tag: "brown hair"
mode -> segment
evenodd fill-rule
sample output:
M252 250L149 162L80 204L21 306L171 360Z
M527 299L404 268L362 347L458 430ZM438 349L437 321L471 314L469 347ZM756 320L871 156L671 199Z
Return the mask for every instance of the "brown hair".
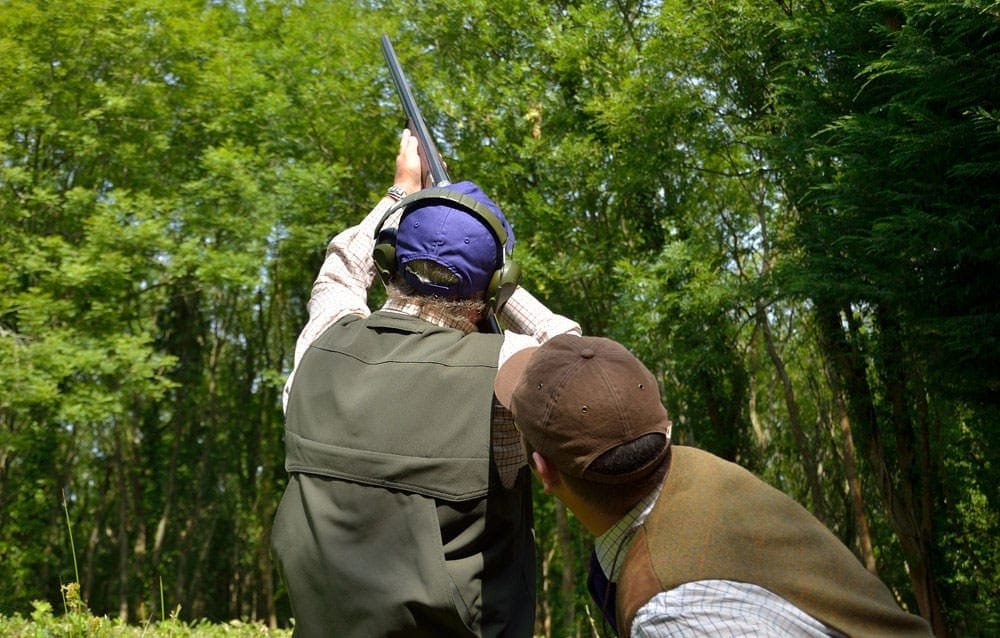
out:
M560 471L560 477L574 493L596 508L620 518L645 496L658 487L665 475L669 465L669 453L652 472L632 482L621 484L598 483ZM652 461L663 451L663 447L669 444L664 434L655 432L646 434L630 442L614 447L595 459L590 466L590 470L595 473L610 475L628 474Z

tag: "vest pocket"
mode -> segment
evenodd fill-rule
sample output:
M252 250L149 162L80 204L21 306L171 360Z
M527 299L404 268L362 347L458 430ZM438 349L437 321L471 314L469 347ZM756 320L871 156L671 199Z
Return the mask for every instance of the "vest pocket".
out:
M437 501L435 513L439 537L442 572L447 578L447 585L454 607L468 629L477 635L481 632L482 614L482 597L484 562L486 499L479 499L462 502Z

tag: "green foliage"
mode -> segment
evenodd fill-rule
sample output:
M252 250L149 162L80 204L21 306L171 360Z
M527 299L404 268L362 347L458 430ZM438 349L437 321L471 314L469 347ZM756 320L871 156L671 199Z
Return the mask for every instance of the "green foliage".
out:
M421 0L401 15L394 3L339 0L242 2L13 0L0 9L0 501L1 635L129 634L141 622L146 633L265 632L256 626L182 624L184 618L262 618L287 626L290 608L267 549L270 521L283 485L280 394L325 239L360 218L389 184L401 118L376 42L389 32L454 176L480 182L514 222L526 285L553 308L580 321L587 333L614 337L632 348L659 377L678 440L738 460L805 503L860 555L867 539L879 574L911 608L918 588L936 603L937 628L961 635L995 634L1000 607L974 590L996 591L998 484L997 270L998 64L996 6L986 1L906 0L803 2L564 2ZM537 493L541 635L597 635L583 582L590 539L554 500ZM66 606L61 584L75 580L73 558L79 559L80 595L97 614ZM167 621L164 605L182 610Z
M255 521L267 519L280 489L280 412L277 398L294 332L314 268L303 255L318 255L347 172L335 159L344 156L341 126L365 117L378 97L359 71L339 78L287 62L302 52L264 44L284 37L300 42L313 21L352 23L350 8L332 5L290 15L275 4L249 8L172 2L132 3L113 9L103 3L52 3L43 10L30 3L8 3L3 9L3 110L2 246L8 258L0 269L3 372L0 555L16 577L0 598L2 608L20 609L64 578L66 547L54 524L63 488L80 537L85 597L102 609L126 607L139 619L157 605L155 597L128 582L149 582L166 573L174 598L197 615L239 616L244 612L207 610L200 589L237 565L248 570L235 588L262 591L273 578L261 524L233 527L235 513ZM353 32L341 29L339 39L324 40L304 61L325 66L323 55L349 50ZM344 208L353 214L355 201L367 201L368 188L355 180ZM211 539L211 530L225 530L242 541L222 536L186 552L188 535ZM261 547L248 564L230 554L239 546ZM352 171L386 158L351 156ZM117 554L99 540L105 537L131 550ZM256 603L267 613L275 614L272 598ZM369 93L369 101L335 98L341 96Z
M996 101L996 48L995 7L988 3L900 2L846 3L832 14L822 12L784 25L792 64L775 74L780 97L774 123L793 135L770 144L793 192L799 216L793 239L799 250L780 275L789 291L838 308L846 324L826 331L835 340L846 337L842 373L849 386L859 445L870 461L880 497L890 505L890 520L909 566L936 573L911 575L912 580L929 579L933 610L927 610L937 631L943 631L946 614L959 631L979 632L959 621L976 615L988 627L993 621L968 607L972 599L946 583L963 578L953 571L967 560L978 561L947 540L958 521L970 522L951 507L979 501L983 484L996 484L995 427L967 427L995 419L998 360L995 335L999 307L989 288L996 277L997 186L995 158L1000 145L997 129L989 118ZM952 464L950 459L971 454L980 472ZM814 50L843 50L839 57L816 57ZM900 492L912 500L905 507L892 499ZM955 447L957 431L972 437ZM984 537L979 542L988 548L996 545Z

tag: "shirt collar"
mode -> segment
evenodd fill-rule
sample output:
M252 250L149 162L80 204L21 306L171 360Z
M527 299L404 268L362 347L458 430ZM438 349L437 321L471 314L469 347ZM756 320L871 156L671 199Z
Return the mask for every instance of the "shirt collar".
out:
M595 539L595 551L601 568L611 581L616 581L621 570L624 550L636 529L645 521L654 506L662 488L662 482L660 487L652 491L642 499L627 513L603 534Z
M423 320L438 326L455 329L467 333L475 332L477 328L474 323L468 320L433 312L418 304L408 303L395 299L388 299L381 308L383 310L415 316Z

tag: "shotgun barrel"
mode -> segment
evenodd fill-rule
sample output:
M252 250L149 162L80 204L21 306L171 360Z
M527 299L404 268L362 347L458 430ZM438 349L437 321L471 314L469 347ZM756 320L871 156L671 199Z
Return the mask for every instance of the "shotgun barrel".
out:
M414 98L410 85L399 63L390 40L384 33L381 38L381 48L406 115L408 128L418 139L421 158L429 174L433 186L440 187L451 183L448 173L424 119Z

